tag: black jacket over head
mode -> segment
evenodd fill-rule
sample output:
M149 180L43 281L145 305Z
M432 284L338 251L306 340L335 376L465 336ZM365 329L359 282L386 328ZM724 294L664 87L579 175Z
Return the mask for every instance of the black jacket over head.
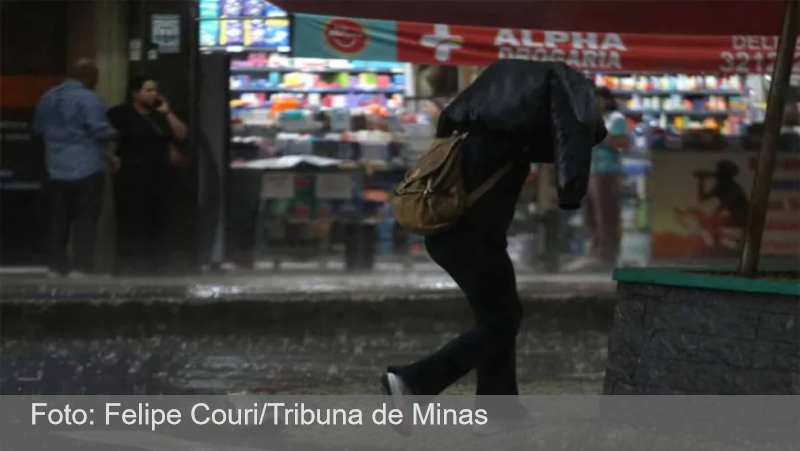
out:
M559 208L566 210L577 209L586 193L591 163L592 147L606 138L607 131L596 104L594 84L582 74L562 63L551 63L516 60L500 60L490 66L468 87L449 104L442 113L437 128L437 137L445 137L457 132L498 134L523 144L519 150L528 152L531 163L556 163L556 179ZM492 152L489 146L481 151Z

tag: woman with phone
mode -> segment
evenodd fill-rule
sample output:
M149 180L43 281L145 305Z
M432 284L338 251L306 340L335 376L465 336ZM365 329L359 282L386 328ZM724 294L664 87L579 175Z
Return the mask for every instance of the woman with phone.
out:
M128 81L126 102L111 109L108 113L109 120L118 132L116 150L113 161L115 171L114 182L117 231L117 255L115 272L119 274L142 275L152 275L163 271L165 263L165 247L164 232L170 212L167 203L172 170L176 167L186 166L186 160L175 145L186 139L188 132L183 122L171 111L169 103L159 92L157 82L153 77L137 76Z

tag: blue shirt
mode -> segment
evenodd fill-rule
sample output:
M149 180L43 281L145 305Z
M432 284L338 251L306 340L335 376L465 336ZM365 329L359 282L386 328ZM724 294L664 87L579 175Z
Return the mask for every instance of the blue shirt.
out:
M79 180L105 170L107 145L116 133L106 117L106 111L104 103L96 93L77 81L68 79L61 84L47 91L42 97L36 107L33 125L34 131L42 136L47 148L48 156L48 171L52 179L70 181Z
M606 142L602 142L594 147L592 157L591 174L622 174L622 166L621 155L619 151ZM627 136L627 123L624 115L617 111L612 111L604 115L605 125L608 131L608 136Z

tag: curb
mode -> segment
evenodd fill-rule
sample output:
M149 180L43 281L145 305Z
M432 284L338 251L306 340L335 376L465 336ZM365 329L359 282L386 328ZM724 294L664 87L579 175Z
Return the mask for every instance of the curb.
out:
M453 298L463 298L463 294L458 288L421 288L388 286L380 288L316 288L288 289L260 285L252 286L245 284L208 284L200 283L148 285L125 283L64 284L54 283L24 283L4 281L0 285L0 304L67 302L89 303L104 302L117 303L136 302L207 303L237 301L278 302L313 302L333 300L346 300L352 302L381 302L388 300L426 301ZM539 299L568 299L584 296L614 296L616 285L607 283L576 284L545 282L518 284L518 290L521 298L533 301Z
M90 337L218 334L290 334L315 332L356 330L361 333L385 333L387 329L414 331L428 331L444 324L469 323L472 317L461 293L416 293L386 294L378 300L373 295L340 293L297 300L297 295L257 300L251 298L179 299L156 299L148 298L101 300L96 299L4 300L0 305L0 329L3 337L73 336ZM613 294L522 294L526 321L533 321L539 328L556 330L595 328L606 329L610 325L617 296Z
M152 282L117 280L71 281L29 280L5 280L0 286L0 331L4 337L19 336L100 336L176 334L264 334L332 330L385 333L387 327L408 330L428 330L438 324L472 321L463 293L452 284L440 284L437 279L431 281L373 284L372 279L343 285L340 279L289 280L255 278L223 281L174 280ZM526 316L534 318L543 328L557 322L559 328L590 327L595 323L610 324L616 299L613 283L603 282L576 283L541 280L517 283Z

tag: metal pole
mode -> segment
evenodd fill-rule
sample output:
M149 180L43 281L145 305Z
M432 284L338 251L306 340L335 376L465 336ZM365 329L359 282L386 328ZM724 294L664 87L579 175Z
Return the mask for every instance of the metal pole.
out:
M192 167L194 177L193 179L195 187L194 198L195 209L193 217L194 232L193 249L194 270L198 272L205 263L204 258L203 222L204 218L202 214L202 193L203 167L200 156L200 140L199 136L200 130L200 120L198 112L200 111L198 76L201 70L200 61L199 28L199 3L190 3L188 8L189 14L188 50L190 71L188 76L189 92L189 109L188 113L189 127L189 148L190 158L197 164Z
M764 134L755 176L753 181L747 226L745 230L744 241L738 272L745 277L752 278L756 276L774 170L775 156L779 140L784 108L794 61L794 57L798 32L798 0L786 0L783 24L769 94L764 127Z
M149 56L148 56L150 44L150 30L148 29L146 0L140 0L138 9L139 19L138 33L141 44L140 51L139 70L136 75L146 74L147 72Z

